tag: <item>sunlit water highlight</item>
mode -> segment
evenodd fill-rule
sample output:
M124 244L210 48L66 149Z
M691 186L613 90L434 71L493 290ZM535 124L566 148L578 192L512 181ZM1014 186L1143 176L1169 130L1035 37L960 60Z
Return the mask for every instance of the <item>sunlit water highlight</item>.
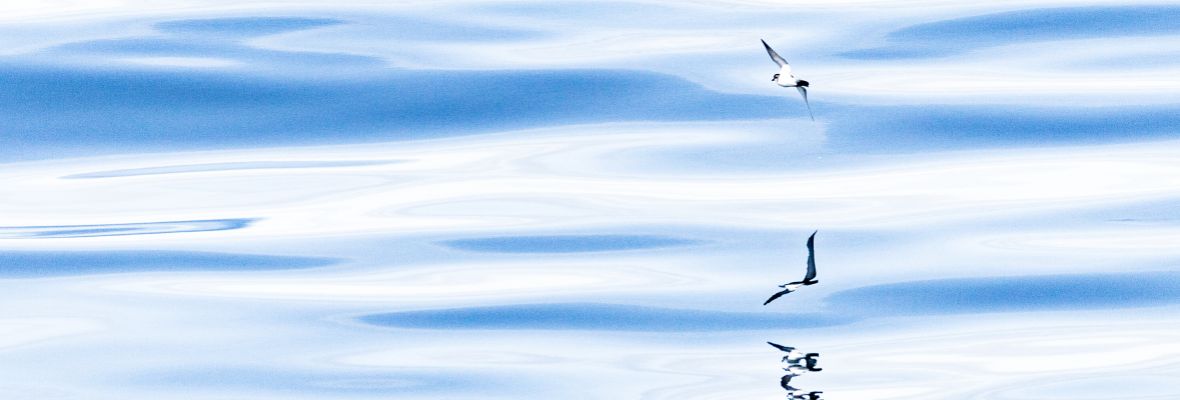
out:
M791 384L831 399L1158 399L1179 397L1180 250L1180 151L1176 38L1180 9L1173 5L1002 1L992 4L859 2L569 3L466 1L388 5L305 2L279 6L211 2L184 8L123 2L0 7L0 148L0 399L69 399L738 399L781 398L779 354L767 340L821 353L823 371L799 376ZM812 124L793 92L774 87L758 38L769 40L811 83L817 122ZM802 277L806 236L816 228L820 282L761 307L776 285Z

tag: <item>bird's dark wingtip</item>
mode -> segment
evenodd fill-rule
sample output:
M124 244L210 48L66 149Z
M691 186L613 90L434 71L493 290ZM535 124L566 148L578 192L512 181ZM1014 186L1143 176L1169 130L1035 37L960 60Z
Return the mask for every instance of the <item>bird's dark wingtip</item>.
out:
M789 291L785 290L776 293L766 300L763 305L765 306L766 305L778 298L787 293L789 293Z

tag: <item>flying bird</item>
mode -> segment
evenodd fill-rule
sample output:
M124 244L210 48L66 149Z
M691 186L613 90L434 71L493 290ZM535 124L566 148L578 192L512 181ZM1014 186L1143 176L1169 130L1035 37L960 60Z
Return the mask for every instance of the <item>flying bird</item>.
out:
M805 366L798 364L789 364L781 369L789 374L788 375L794 376L798 376L810 372Z
M795 87L801 95L807 108L812 121L814 121L814 116L809 105L807 93L809 82L805 80L797 79L791 72L791 67L787 61L778 54L762 39L762 42L770 57L776 64L780 66L780 72L773 75L772 81L783 87Z
M799 287L811 285L818 283L818 280L815 280L816 274L816 269L814 257L814 238L817 230L808 239L806 245L808 249L807 270L805 276L802 281L791 282L778 286L785 289L774 294L763 303L765 305L786 294L797 290Z
M781 351L789 353L782 358L782 362L793 364L797 364L806 358L805 354L794 347L784 346L768 341L767 343Z

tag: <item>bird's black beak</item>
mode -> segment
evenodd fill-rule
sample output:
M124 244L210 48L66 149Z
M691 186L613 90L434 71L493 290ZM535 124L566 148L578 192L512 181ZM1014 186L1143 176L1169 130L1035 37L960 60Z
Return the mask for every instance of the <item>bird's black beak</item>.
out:
M771 81L777 81L779 78L780 74L774 74Z

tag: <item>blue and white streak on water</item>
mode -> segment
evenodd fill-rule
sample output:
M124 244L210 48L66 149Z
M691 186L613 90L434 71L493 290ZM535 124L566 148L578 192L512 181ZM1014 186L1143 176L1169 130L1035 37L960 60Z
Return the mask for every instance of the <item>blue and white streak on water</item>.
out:
M1155 399L1180 397L1180 246L1180 6L1161 3L1025 2L896 2L624 1L607 3L474 0L395 4L307 1L279 3L47 2L0 4L0 399L781 399L779 355L766 340L820 353L823 370L791 382L830 399ZM772 44L812 86L813 124L794 92L776 87L760 38ZM761 307L777 284L802 277L806 236L816 228L819 283Z

